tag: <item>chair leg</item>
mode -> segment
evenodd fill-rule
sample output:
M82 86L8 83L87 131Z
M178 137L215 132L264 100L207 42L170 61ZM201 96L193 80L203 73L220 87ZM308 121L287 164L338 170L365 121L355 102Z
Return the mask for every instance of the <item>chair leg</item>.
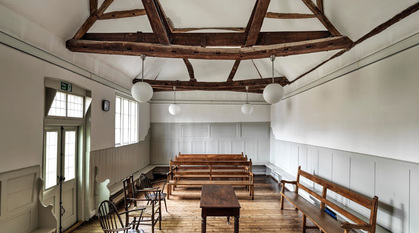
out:
M168 212L167 207L166 198L163 199L164 201L166 212Z

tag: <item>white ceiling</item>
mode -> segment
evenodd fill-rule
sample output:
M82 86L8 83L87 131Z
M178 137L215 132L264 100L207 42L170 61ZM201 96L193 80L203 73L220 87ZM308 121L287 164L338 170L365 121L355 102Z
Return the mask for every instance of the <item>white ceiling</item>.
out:
M104 77L116 82L120 82L124 85L137 77L141 77L141 61L139 57L113 55L75 54L65 49L65 41L71 38L89 16L89 0L0 0L0 12L10 12L0 17L0 30L23 39L59 56L64 57L94 72L102 73ZM167 16L173 23L176 28L215 27L246 27L256 0L159 0ZM335 27L344 35L355 41L377 26L418 1L414 0L395 1L391 0L324 0L325 14ZM386 38L378 36L369 40L375 41L361 44L362 50L348 54L338 62L331 63L327 69L328 73L338 69L349 63L357 60L419 31L418 21L407 20L400 23L398 27L391 27ZM291 81L323 61L327 59L338 51L325 52L285 57L278 57L275 61L275 76L284 75ZM145 64L145 78L161 80L189 80L188 71L182 59L171 59L147 57ZM201 60L190 59L197 80L205 82L214 81L226 81L235 61ZM150 25L146 16L133 17L133 18L97 21L88 32L152 32ZM325 30L324 26L316 19L298 19L290 20L265 18L261 31L280 31ZM255 79L271 77L271 61L268 58L242 61L233 80ZM311 13L302 1L296 0L272 0L267 12L296 13ZM134 9L144 9L140 0L115 0L105 12ZM21 18L21 22L8 21L6 17L10 17L15 14ZM101 71L98 67L107 67L114 70L112 74ZM35 26L43 29L44 33L36 32ZM44 42L46 36L55 38ZM417 18L418 12L411 16ZM104 0L98 0L100 5ZM86 58L90 61L86 64Z

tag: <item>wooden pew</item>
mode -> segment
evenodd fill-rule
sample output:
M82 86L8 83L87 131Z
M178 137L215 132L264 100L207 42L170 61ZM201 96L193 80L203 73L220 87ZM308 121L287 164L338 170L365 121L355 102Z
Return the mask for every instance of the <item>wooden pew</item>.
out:
M223 154L219 156L210 154L208 155L203 154L191 155L186 155L180 154L174 158L176 159L170 161L170 169L168 174L167 191L168 200L176 186L180 185L195 186L201 186L204 184L226 184L236 186L246 186L248 189L253 200L254 198L254 187L253 174L251 170L252 163L251 160L247 161L247 156L243 156L243 154L233 154L231 155Z
M306 172L299 167L296 181L289 181L281 180L282 187L281 192L281 211L284 206L284 199L286 199L293 204L295 208L301 211L303 215L303 232L310 227L306 226L306 219L308 218L317 226L313 228L318 228L323 232L340 232L349 233L351 229L362 230L372 233L376 233L376 223L378 203L378 198L377 196L370 198L355 192L324 179ZM331 191L343 197L368 209L370 213L369 218L365 218L344 207L328 195ZM308 201L299 194L299 190L303 190L320 202L320 208ZM319 193L300 182L302 177L312 182L317 185L310 185L311 187L319 185L322 186L322 192ZM332 210L333 212L337 212L352 222L340 222L331 217L326 211ZM286 191L285 186L286 183L295 185L295 191Z

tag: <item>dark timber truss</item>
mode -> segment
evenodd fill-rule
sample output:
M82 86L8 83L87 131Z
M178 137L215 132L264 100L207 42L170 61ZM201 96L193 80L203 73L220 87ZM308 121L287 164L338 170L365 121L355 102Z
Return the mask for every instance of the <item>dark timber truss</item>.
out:
M158 0L141 0L145 9L136 9L104 13L114 0L104 0L100 7L97 0L89 0L90 16L71 39L67 41L66 45L69 50L76 52L138 56L142 54L153 57L182 58L190 76L188 81L143 80L152 85L154 91L171 91L174 85L179 91L186 90L206 90L245 91L245 86L249 86L249 92L261 93L266 85L272 82L272 78L259 78L247 80L233 81L236 72L240 64L241 60L267 58L272 55L279 56L286 56L334 50L339 50L336 54L327 60L290 82L286 77L273 78L275 82L283 86L294 82L329 61L348 51L357 44L377 34L398 21L417 11L419 7L419 3L415 4L376 28L356 42L341 34L328 19L324 13L323 0L316 0L316 4L311 0L301 0L313 14L266 12L271 0L256 0L255 5L245 28L230 28L226 27L208 28L176 28L167 16ZM153 33L134 32L130 33L86 33L97 20L106 20L140 16L147 16L149 20ZM193 67L189 59L202 59L235 60L231 71L225 82L198 82L195 76ZM296 19L317 18L327 30L323 31L260 32L264 18L283 19ZM227 30L232 32L214 33L196 33L191 30L212 29ZM134 78L133 83L140 81Z

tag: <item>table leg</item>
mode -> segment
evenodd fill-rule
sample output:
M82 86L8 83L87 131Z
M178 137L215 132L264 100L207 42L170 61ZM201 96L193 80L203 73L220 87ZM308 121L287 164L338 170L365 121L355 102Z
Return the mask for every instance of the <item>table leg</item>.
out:
M234 233L239 233L239 216L235 216L234 225Z
M201 225L201 233L206 233L206 216L202 216Z

